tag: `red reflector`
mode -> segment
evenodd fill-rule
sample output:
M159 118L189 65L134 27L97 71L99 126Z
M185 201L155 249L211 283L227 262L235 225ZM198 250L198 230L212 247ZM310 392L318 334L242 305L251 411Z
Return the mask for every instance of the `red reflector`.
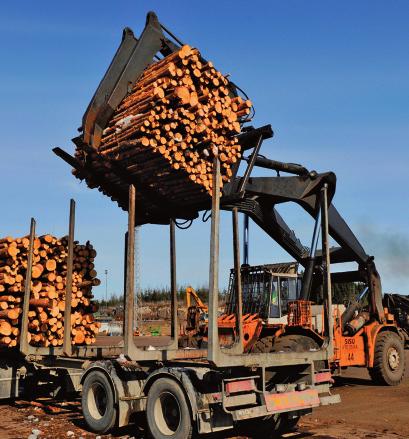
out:
M321 373L316 373L314 376L314 382L316 383L329 382L333 382L331 374L331 372L319 372Z
M234 381L226 383L225 387L225 391L227 396L231 394L243 392L249 392L255 390L254 380L250 379L248 380L244 380Z
M320 403L317 390L313 389L308 389L303 391L296 391L284 393L264 393L266 404L267 411L272 412L276 411L289 410L289 409L294 410L304 408L308 408L318 406Z

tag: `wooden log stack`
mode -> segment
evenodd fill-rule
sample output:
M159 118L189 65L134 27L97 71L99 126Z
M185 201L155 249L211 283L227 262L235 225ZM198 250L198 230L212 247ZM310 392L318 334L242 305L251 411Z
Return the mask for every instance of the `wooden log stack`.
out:
M52 346L56 347L63 345L65 299L67 276L68 241L66 237L58 239L50 235L45 235L35 238L33 248L33 259L31 289L28 316L28 337L31 345L45 347ZM12 348L17 346L19 342L24 295L24 284L26 276L29 247L29 237L18 238L6 237L0 240L0 346ZM84 245L80 245L76 242L74 246L71 325L72 343L78 345L94 343L100 324L94 321L93 314L96 310L95 305L92 301L92 286L100 284L94 266L95 251L89 241Z
M138 175L143 182L170 200L188 202L201 194L212 194L212 169L213 157L217 154L221 163L221 187L232 178L232 167L241 156L241 148L236 137L241 131L241 124L248 120L252 105L250 101L234 95L234 88L226 76L217 71L212 63L204 60L198 50L186 45L178 51L149 66L133 86L132 90L119 106L103 133L101 143L94 153L105 158L116 161L132 175ZM77 144L76 157L82 161L92 161L92 154L85 152ZM102 171L109 172L109 167L105 168L101 165ZM81 178L79 171L74 171L74 175Z

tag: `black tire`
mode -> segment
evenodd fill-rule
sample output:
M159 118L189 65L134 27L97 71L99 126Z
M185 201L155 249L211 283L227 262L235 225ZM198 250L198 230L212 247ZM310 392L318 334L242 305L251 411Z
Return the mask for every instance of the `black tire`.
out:
M258 339L257 341L253 346L251 352L254 353L265 353L274 352L273 348L275 337L273 336L268 336Z
M239 424L239 434L254 439L273 439L278 438L280 434L277 429L277 425L279 421L280 414L276 414L265 418L257 418L251 419L244 421Z
M405 355L403 342L398 335L390 331L378 333L376 340L375 347L373 368L368 368L369 373L374 383L382 385L395 386L399 385L404 376L405 368Z
M280 435L294 431L296 429L299 419L300 421L300 416L291 416L291 413L283 413L279 415L280 417L278 422L276 426L277 431Z
M310 337L302 335L295 334L293 335L284 335L275 339L273 346L273 352L284 351L303 352L312 349L319 349L317 342Z
M278 337L270 336L264 337L258 340L253 347L252 352L256 353L269 352L281 352L279 351L304 352L313 349L319 349L318 343L313 339L307 336L295 334L293 335L285 335ZM323 369L325 365L324 361L314 361L316 371Z
M193 431L192 420L189 406L184 393L179 384L173 380L168 378L160 378L154 382L148 392L147 401L146 414L148 427L151 435L154 439L191 439Z
M111 430L115 425L117 418L117 409L115 402L114 392L110 380L103 372L97 370L91 372L87 375L83 384L82 393L82 412L86 423L93 432L103 434Z

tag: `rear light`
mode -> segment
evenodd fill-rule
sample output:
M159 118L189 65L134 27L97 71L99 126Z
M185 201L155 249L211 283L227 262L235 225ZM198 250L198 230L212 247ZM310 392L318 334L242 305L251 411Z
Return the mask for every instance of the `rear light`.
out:
M228 396L232 394L244 392L251 392L255 390L256 390L255 384L253 379L249 379L245 380L241 380L228 382L225 385L225 390L226 396Z
M319 372L314 375L314 383L319 383L328 382L333 383L334 381L332 378L331 372Z

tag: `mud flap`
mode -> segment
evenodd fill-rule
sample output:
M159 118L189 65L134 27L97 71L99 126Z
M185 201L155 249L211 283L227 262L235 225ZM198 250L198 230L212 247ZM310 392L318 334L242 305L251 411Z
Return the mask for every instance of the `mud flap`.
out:
M341 398L339 394L335 394L333 395L321 396L319 397L320 401L320 405L324 406L329 405L336 404L341 402Z

